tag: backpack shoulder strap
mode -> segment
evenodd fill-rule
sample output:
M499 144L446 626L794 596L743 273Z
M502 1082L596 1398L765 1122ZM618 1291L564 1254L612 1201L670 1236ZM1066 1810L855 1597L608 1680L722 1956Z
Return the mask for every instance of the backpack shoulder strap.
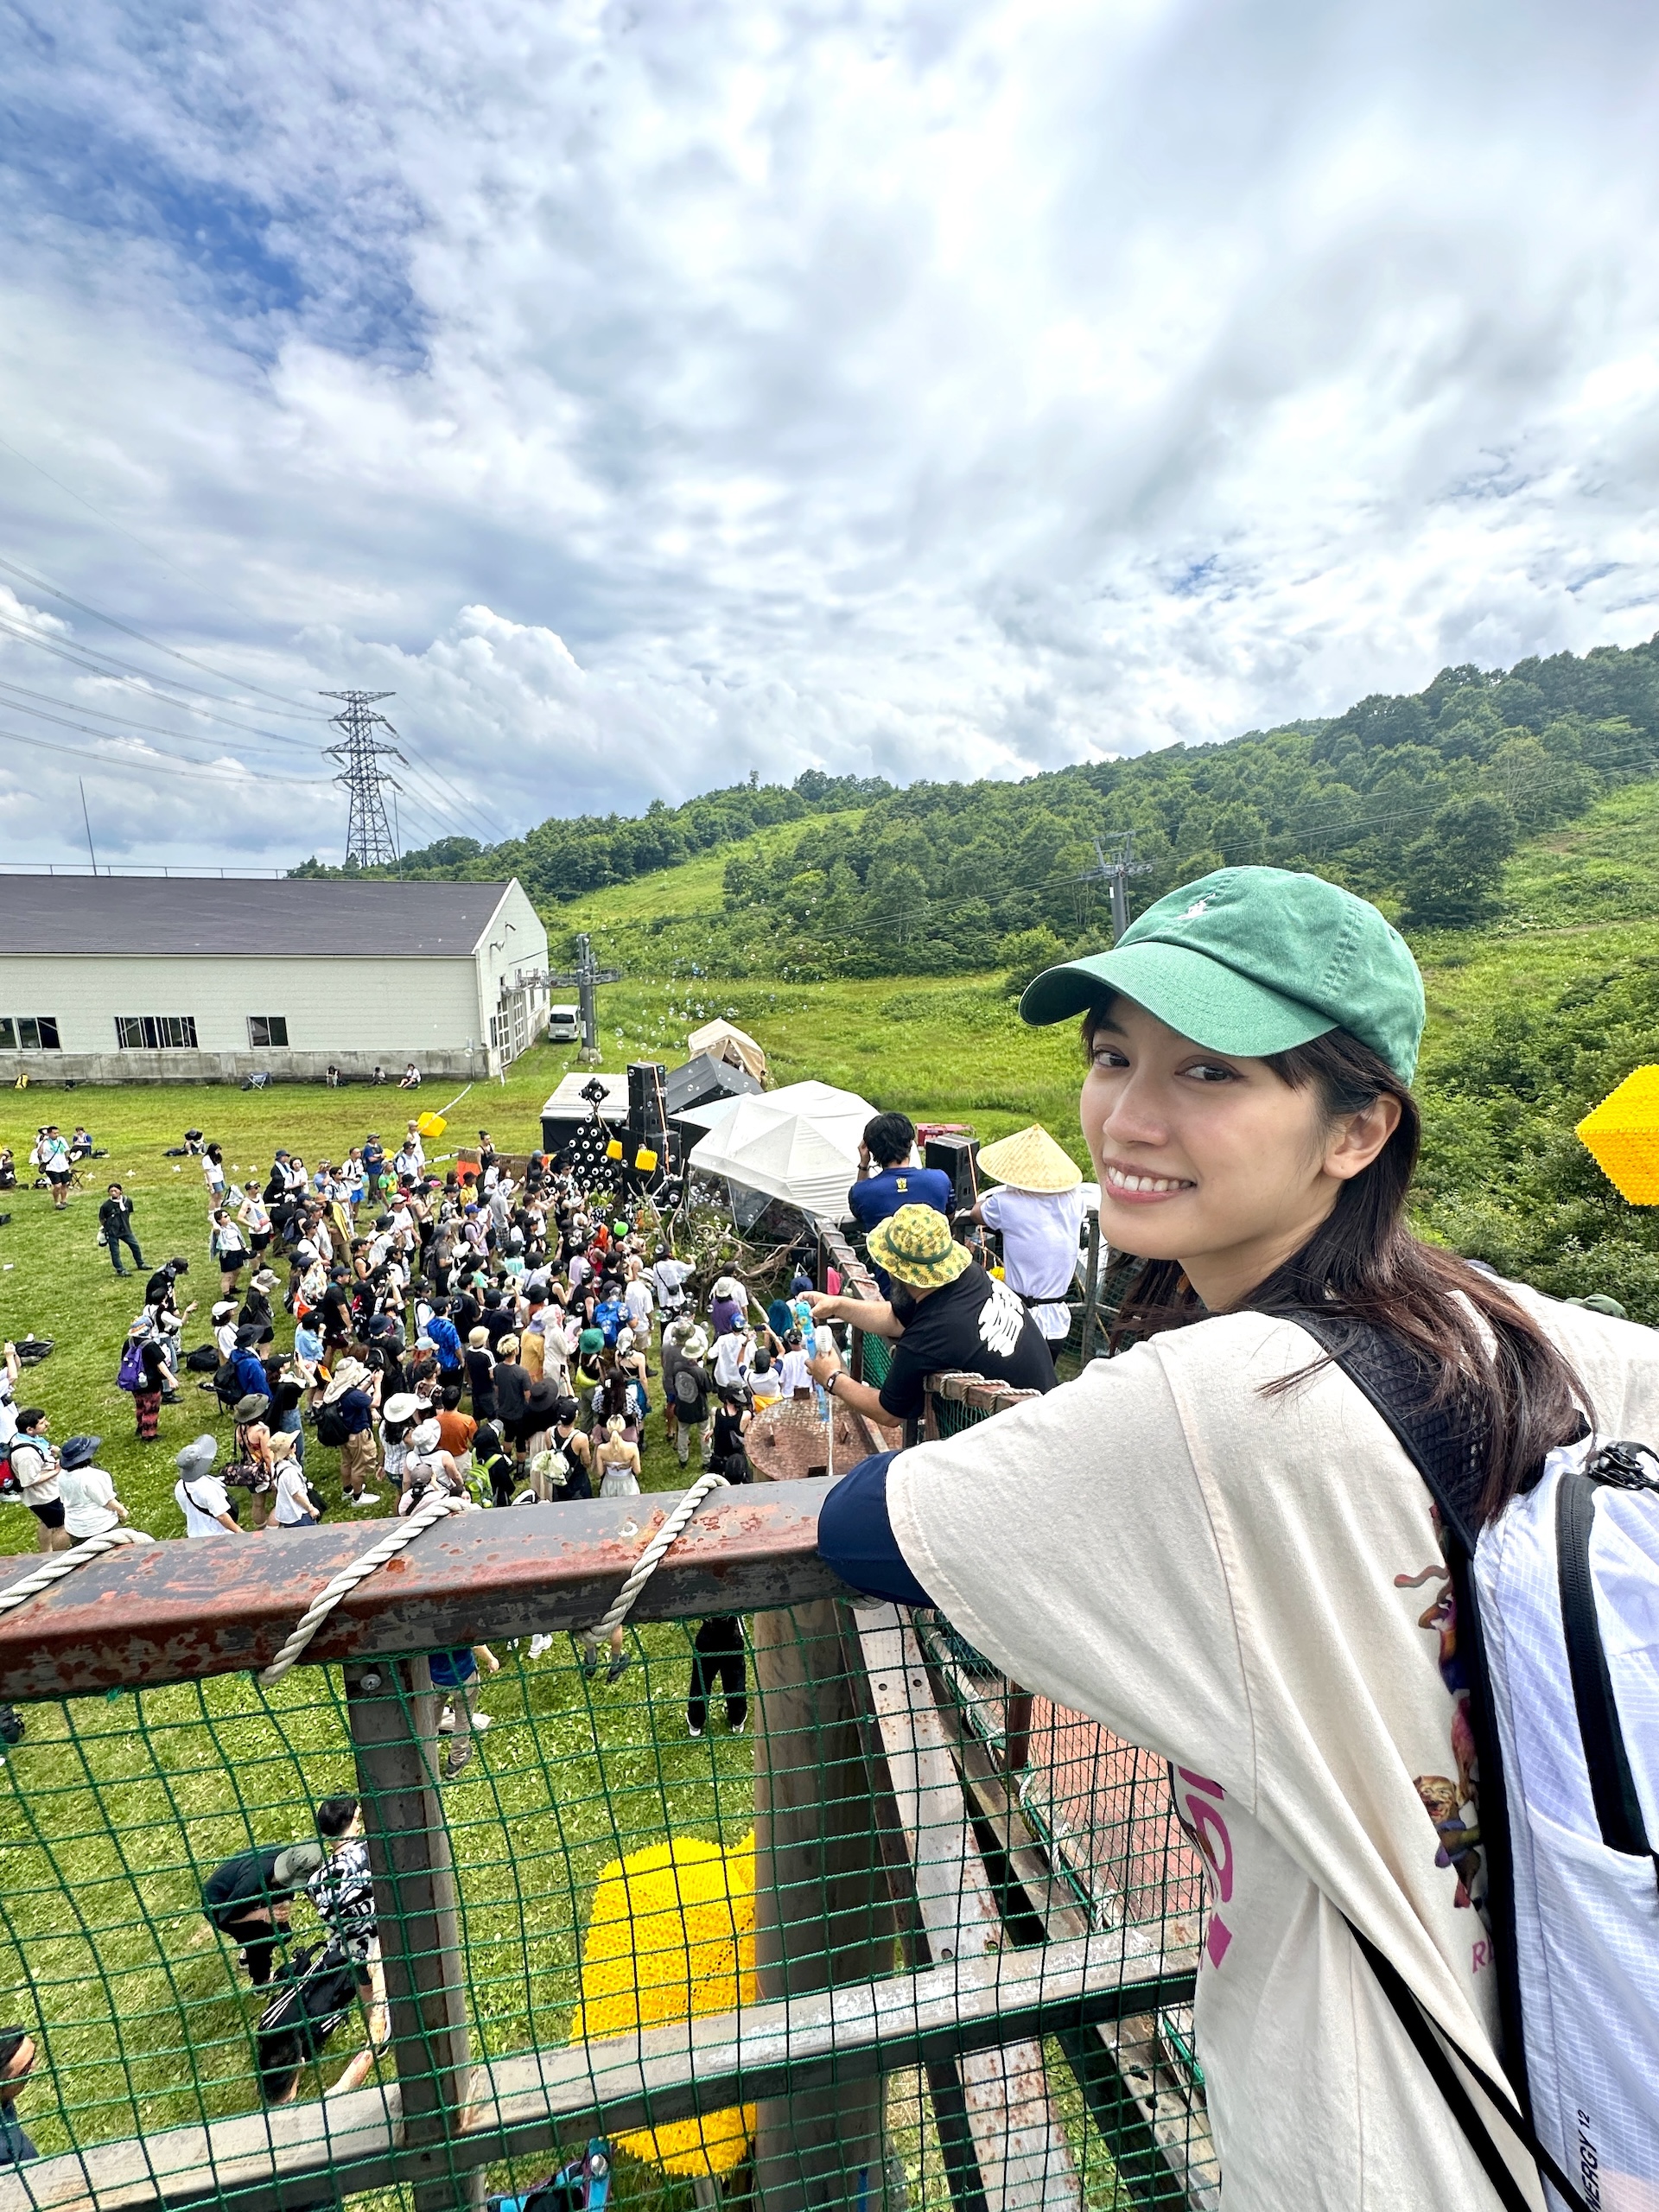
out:
M1351 1921L1351 1933L1508 2212L1525 2202L1491 2135L1449 2063L1451 2050L1573 2212L1592 2210L1531 2126L1519 1999L1510 1833L1501 1750L1492 1709L1485 1646L1471 1566L1479 1531L1477 1502L1484 1480L1484 1448L1478 1431L1456 1401L1436 1401L1428 1363L1409 1345L1365 1323L1301 1308L1286 1314L1316 1340L1379 1413L1415 1465L1441 1514L1456 1604L1459 1644L1470 1679L1470 1717L1478 1760L1482 1840L1487 1853L1488 1894L1506 2060L1519 2105L1426 2014L1397 1969Z

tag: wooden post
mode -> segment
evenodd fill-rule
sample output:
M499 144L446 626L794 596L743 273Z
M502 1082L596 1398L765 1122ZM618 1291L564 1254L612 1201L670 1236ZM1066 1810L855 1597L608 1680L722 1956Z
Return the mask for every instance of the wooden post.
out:
M755 1615L756 1963L760 2001L792 1999L890 1974L893 1964L894 1922L884 1877L861 1723L861 1696L844 1662L842 1606L827 1600ZM754 2158L755 2196L766 2212L812 2212L837 2204L880 2212L889 2203L884 2081L879 2075L766 2101L759 2107ZM785 1404L764 1414L769 1448L754 1453L760 1479L791 1479L823 1470L829 1440L811 1404ZM833 1407L836 1465L848 1467L869 1447L861 1431Z
M424 1656L349 1664L345 1670L348 1709L369 1851L405 2144L430 2147L429 2173L414 2183L415 2212L455 2212L483 2203L483 2170L455 2171L446 2155L445 2143L458 2130L467 2100L471 2074L461 1948L454 1873L437 1773L442 1739L437 1732L438 1704Z

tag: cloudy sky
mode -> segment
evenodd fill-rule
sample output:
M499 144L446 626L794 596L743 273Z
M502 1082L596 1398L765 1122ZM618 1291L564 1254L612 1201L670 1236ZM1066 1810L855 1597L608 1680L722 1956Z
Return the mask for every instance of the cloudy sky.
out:
M101 859L273 864L343 849L316 692L381 689L407 750L404 842L520 828L551 812L641 808L747 773L1020 774L1080 758L1216 737L1427 681L1442 663L1638 640L1659 628L1659 19L1642 0L195 0L183 7L0 0L0 860L82 855L81 778Z

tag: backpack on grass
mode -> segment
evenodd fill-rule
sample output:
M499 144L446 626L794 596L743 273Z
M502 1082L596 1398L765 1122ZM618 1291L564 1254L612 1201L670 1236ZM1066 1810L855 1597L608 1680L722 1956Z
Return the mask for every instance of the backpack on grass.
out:
M1459 2050L1457 2056L1550 2183L1552 2196L1579 2211L1647 2200L1659 2190L1659 2129L1653 2116L1659 2070L1659 1456L1650 1446L1589 1436L1549 1452L1535 1483L1483 1526L1475 1508L1484 1478L1484 1454L1453 1407L1430 1403L1430 1378L1408 1347L1364 1325L1301 1312L1294 1316L1366 1395L1418 1467L1438 1507L1454 1602L1457 1656L1468 1681L1479 1823L1508 2069L1520 2107ZM1394 1966L1355 1929L1361 1949L1506 2208L1527 2202L1430 2024Z

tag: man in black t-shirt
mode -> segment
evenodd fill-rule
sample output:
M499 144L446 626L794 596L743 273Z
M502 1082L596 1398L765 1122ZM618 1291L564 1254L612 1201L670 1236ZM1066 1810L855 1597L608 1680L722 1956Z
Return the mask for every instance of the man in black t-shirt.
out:
M920 1415L926 1376L965 1370L1014 1387L1046 1392L1058 1381L1047 1344L1020 1300L973 1261L966 1249L953 1240L947 1219L929 1205L904 1206L870 1232L868 1250L892 1280L888 1306L815 1295L809 1301L816 1320L856 1319L866 1331L893 1339L891 1366L880 1392L845 1374L826 1337L810 1366L814 1377L859 1414L891 1423Z
M202 1909L211 1925L241 1946L247 1970L255 1987L264 1987L270 1980L272 1955L287 1936L289 1898L307 1885L325 1863L323 1846L308 1841L293 1845L256 1847L214 1867L201 1888Z

